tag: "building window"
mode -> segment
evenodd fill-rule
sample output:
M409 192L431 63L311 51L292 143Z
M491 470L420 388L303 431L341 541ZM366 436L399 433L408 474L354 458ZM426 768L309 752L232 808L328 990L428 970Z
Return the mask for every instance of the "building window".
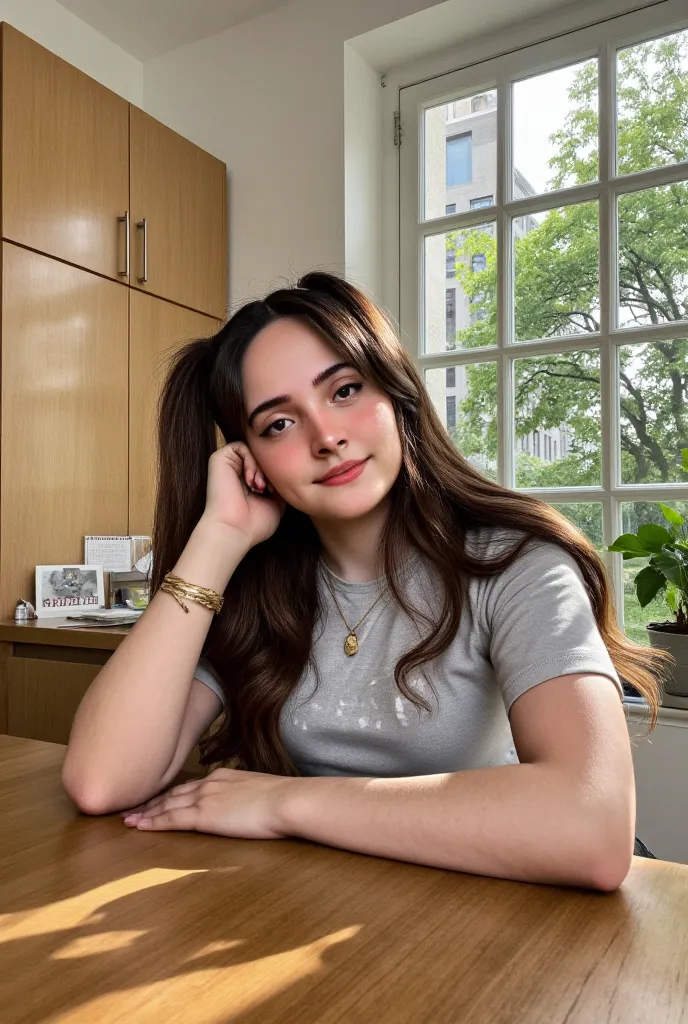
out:
M450 367L446 369L446 385L447 389L454 389L456 386L456 367Z
M446 396L446 412L447 430L452 433L456 428L456 396Z
M445 213L448 215L457 213L456 212L456 204L455 203L451 204L447 204L445 209Z
M471 102L471 113L476 113L487 109L488 105L488 97L486 93L482 93L472 97Z
M446 142L446 188L469 184L472 180L472 134L470 132L448 138Z
M491 195L473 199L470 200L470 209L479 209L494 206L494 197Z
M684 94L675 83L685 82L688 65L688 23L685 0L667 0L655 5L481 63L471 88L469 59L460 69L400 90L400 110L406 132L399 156L400 229L399 326L444 420L445 409L444 372L437 364L442 347L442 261L446 238L451 237L458 269L457 332L461 340L453 357L461 387L461 429L482 472L505 486L550 502L603 551L621 534L649 524L664 525L660 502L687 516L688 476L681 466L680 451L688 447L688 396L681 397L681 416L667 415L666 382L677 374L688 380L688 282L684 254L688 216L688 169ZM671 618L669 606L640 609L630 573L638 570L609 553L620 623L636 641L647 644L647 616ZM457 200L451 230L442 232L436 222L447 202ZM553 98L546 124L534 115L533 96ZM444 117L449 95L461 97L454 112L467 120L448 125ZM495 102L479 113L488 82L496 83ZM480 123L482 134L459 134L459 126ZM456 188L474 178L464 201ZM473 169L470 145L478 145ZM651 126L663 125L661 140Z
M456 288L446 288L446 347L453 349L456 345L456 333L457 329L456 314Z
M456 251L452 246L448 246L446 253L446 277L452 279L456 278Z

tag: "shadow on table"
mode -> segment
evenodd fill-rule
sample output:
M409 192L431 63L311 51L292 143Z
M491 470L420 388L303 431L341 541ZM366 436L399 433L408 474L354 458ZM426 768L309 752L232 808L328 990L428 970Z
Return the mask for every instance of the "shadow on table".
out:
M55 841L55 861L34 874L23 872L13 893L4 888L0 913L7 915L0 923L0 1000L3 1024L43 1020L80 1007L94 1019L158 1019L143 1012L160 998L161 1019L207 1021L253 1022L259 1005L261 1021L320 1019L334 1003L345 1016L347 1000L359 1014L369 998L371 1019L380 1011L379 999L397 990L399 978L412 985L425 1008L453 993L452 1013L479 996L486 977L496 977L522 945L525 918L530 942L547 934L546 947L567 949L576 920L594 937L595 920L614 921L616 931L631 915L621 895L606 895L535 885L522 885L365 857L300 841L238 841L186 833L142 833L127 829L117 817L68 828ZM600 928L601 945L588 941L591 964L602 954L607 929Z

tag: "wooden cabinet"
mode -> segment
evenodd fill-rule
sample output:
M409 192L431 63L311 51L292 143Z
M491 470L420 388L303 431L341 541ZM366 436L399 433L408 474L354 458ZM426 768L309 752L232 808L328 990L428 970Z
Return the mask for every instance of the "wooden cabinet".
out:
M133 248L131 285L219 318L225 317L226 241L225 218L225 165L132 104L130 127L131 166L131 207Z
M129 103L4 22L2 27L2 231L3 237L123 282L129 279L118 272L125 269L125 225L117 220L129 209Z
M134 534L150 534L155 496L155 473L157 462L156 417L158 400L170 356L185 342L212 335L219 329L219 321L131 289L130 295L130 406L129 453L129 531Z
M2 26L2 237L214 317L225 318L227 302L226 167L223 163L4 22Z
M87 689L127 634L124 628L107 628L81 631L62 629L49 620L30 622L19 626L9 622L0 622L0 733L64 744L68 742L74 716ZM202 776L208 770L199 764L199 751L197 745L190 753L178 777L178 782L189 776ZM203 735L208 737L216 727L212 725Z
M88 533L123 534L128 533L128 288L4 241L2 284L2 364L0 530L0 615L11 616L18 596L33 600L35 565L83 561L83 536Z
M8 701L7 705L8 733L12 735L66 744L69 738L72 722L77 709L88 688L100 670L100 665L86 664L19 657L9 658L7 664L7 679Z

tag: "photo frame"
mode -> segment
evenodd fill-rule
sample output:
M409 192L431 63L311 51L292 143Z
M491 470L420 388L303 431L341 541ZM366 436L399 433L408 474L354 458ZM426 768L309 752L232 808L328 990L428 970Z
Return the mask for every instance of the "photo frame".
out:
M94 610L105 606L105 597L103 565L46 565L36 566L35 575L35 607L38 618L51 617L64 617L74 612Z

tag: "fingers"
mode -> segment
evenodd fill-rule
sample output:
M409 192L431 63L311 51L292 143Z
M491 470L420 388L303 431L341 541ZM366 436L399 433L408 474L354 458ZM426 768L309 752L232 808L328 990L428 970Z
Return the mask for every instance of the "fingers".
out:
M198 779L182 784L162 793L146 802L121 812L120 816L124 819L145 816L147 816L149 812L158 810L165 802L180 796L184 796L194 792L206 779Z
M124 822L127 827L147 827L147 823L158 819L196 806L196 798L193 793L169 798L151 807L140 813L133 813L124 818Z
M239 456L242 461L240 468L240 473L244 478L247 488L260 492L274 493L274 489L265 476L247 444L238 441L231 442L213 454L222 453L226 456L231 455Z
M190 804L184 807L165 812L155 816L140 820L136 827L143 830L156 831L169 829L180 830L195 830L198 822L198 807L194 804Z

